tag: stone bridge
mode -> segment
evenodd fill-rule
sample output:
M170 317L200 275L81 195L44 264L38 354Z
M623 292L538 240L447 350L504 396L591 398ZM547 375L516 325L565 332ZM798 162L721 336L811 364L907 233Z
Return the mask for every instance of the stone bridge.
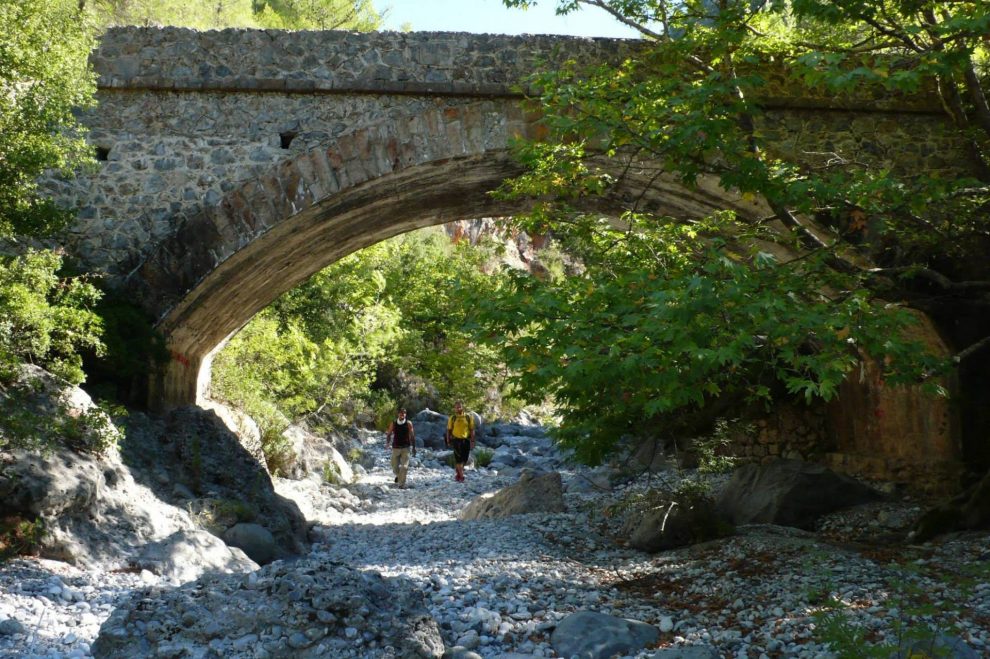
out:
M532 70L571 58L585 62L612 60L642 46L634 41L537 36L516 37L451 33L391 33L299 32L120 28L108 31L92 58L98 77L98 106L83 115L100 162L98 171L47 183L57 199L80 213L66 245L88 267L106 272L112 281L132 292L154 316L171 349L172 361L152 388L152 404L166 406L197 401L208 378L211 353L274 298L345 255L402 232L454 220L513 214L519 208L487 194L519 169L509 153L514 137L539 138L540 126L522 107L520 85ZM951 172L966 156L929 96L852 98L790 88L771 79L762 101L761 131L778 151L814 159L827 151L890 165ZM645 183L653 209L680 217L728 207L748 217L768 213L761 203L743 200L706 181L691 189L664 177ZM601 210L621 211L622 194Z

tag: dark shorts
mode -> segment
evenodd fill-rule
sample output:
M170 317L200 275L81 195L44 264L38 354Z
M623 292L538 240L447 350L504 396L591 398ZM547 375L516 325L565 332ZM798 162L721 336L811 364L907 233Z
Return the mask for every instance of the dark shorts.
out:
M464 439L452 438L451 442L455 458L455 464L466 464L468 461L471 448L470 439Z

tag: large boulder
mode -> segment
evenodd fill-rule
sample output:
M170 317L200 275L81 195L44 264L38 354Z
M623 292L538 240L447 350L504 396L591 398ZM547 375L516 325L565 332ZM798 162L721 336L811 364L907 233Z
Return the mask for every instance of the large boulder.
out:
M515 467L523 465L526 461L527 457L525 453L520 449L508 446L501 446L494 450L491 462L492 466L497 467Z
M267 470L214 413L191 405L171 411L167 417L164 441L174 457L172 464L179 479L189 484L195 493L220 504L221 508L235 510L234 518L225 524L228 528L239 522L256 522L267 528L276 540L276 558L283 558L301 553L305 548L307 526L306 521L295 504L277 495Z
M64 514L81 513L90 509L106 486L103 466L96 456L81 454L67 448L59 448L42 454L19 450L9 452L0 468L0 517L53 518Z
M419 412L410 419L413 421L418 445L435 450L440 450L446 447L444 443L448 416L427 408ZM473 412L469 412L474 419L476 440L482 443L485 432L484 421L481 416Z
M285 473L280 475L287 478L298 480L305 478L311 474L328 475L339 484L349 483L355 478L351 466L337 448L333 437L318 436L300 425L290 425L282 434L289 445L291 455L285 464Z
M644 510L635 508L628 513L624 529L629 546L642 551L652 553L694 544L729 535L733 532L733 527L716 509L712 498L701 496L694 496L659 501Z
M224 531L223 539L228 545L241 549L249 558L259 564L266 564L272 561L275 556L276 548L274 537L269 530L259 524L247 523L238 523Z
M215 412L191 405L172 410L159 420L137 415L128 420L127 438L122 450L129 466L144 479L162 500L192 511L203 527L221 537L227 529L239 523L257 523L268 529L275 538L277 558L286 558L304 552L306 545L307 521L295 503L277 494L268 471L250 451L241 445L239 436L231 431Z
M111 451L120 439L120 433L109 417L98 407L84 390L34 365L24 364L17 368L13 381L0 388L0 450L19 448L37 452L66 448L86 453L101 454Z
M205 400L200 403L203 409L214 412L229 430L237 435L240 445L263 467L267 468L266 460L263 448L260 429L254 419L241 410L227 406L217 401Z
M445 436L447 416L428 408L421 411L411 418L414 425L417 445L436 450L443 449L445 445L444 440Z
M954 531L983 529L990 528L990 471L981 480L956 497L929 510L919 519L911 533L911 539L916 542L923 542L942 534Z
M613 484L612 479L614 472L607 467L601 467L588 471L579 471L574 474L566 486L567 493L604 493L611 492L613 488Z
M551 636L551 643L558 656L583 659L606 659L619 655L632 655L658 641L660 630L656 627L640 621L624 619L609 615L590 611L578 611L560 621Z
M149 571L155 574L168 577L173 581L181 583L194 580L208 573L244 573L256 570L260 567L241 550L235 547L231 547L215 536L203 530L184 530L176 532L162 540L146 544L135 558L130 560L130 567Z
M632 460L635 465L634 470L641 471L646 470L652 473L663 471L669 467L669 462L663 441L658 438L650 438L641 442L634 450L632 454Z
M263 648L271 657L321 657L352 656L365 649L368 656L384 656L384 648L392 646L396 658L418 658L441 657L444 647L439 628L426 607L423 595L406 579L384 577L318 558L304 558L297 561L273 563L247 575L209 575L176 588L151 587L134 591L129 599L119 604L102 626L91 651L95 657L104 658L204 656L252 656Z
M502 518L519 514L565 512L563 497L562 479L558 471L536 476L532 471L523 471L519 481L496 492L482 495L468 503L459 516L463 520Z
M718 498L717 509L735 524L769 523L811 530L819 517L830 512L879 499L881 495L871 488L851 478L837 474L826 467L797 460L780 459L766 464L747 464L736 470Z
M30 414L45 414L45 424L33 423L30 438L37 441L36 445L17 443L18 448L0 449L0 517L12 521L42 522L44 530L35 549L42 557L71 563L84 568L125 569L145 544L158 541L178 531L192 531L197 525L185 509L167 505L147 481L152 479L158 487L169 487L168 478L160 482L152 476L144 482L135 478L124 456L129 443L141 439L120 434L107 417L95 407L87 393L35 367L24 367L16 384L0 394L0 407L16 401ZM23 385L28 396L24 398L17 389ZM11 420L3 412L0 419ZM88 438L90 431L98 434Z

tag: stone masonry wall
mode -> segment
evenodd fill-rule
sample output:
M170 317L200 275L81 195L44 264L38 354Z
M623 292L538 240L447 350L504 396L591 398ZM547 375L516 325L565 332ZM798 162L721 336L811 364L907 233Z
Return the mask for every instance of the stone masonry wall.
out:
M48 181L48 187L60 202L78 209L78 218L68 239L71 251L90 265L114 275L125 275L141 263L152 248L205 208L218 205L224 195L318 145L329 143L359 127L391 121L415 122L417 117L441 111L465 110L470 105L488 117L493 129L506 113L506 99L490 99L479 104L467 98L345 95L329 97L316 95L189 93L139 91L122 93L100 91L98 108L85 116L91 140L105 158L96 171L83 178Z
M739 424L730 435L730 445L726 447L725 453L752 462L766 462L779 458L810 460L819 458L830 449L825 416L822 406L780 403L775 408L772 415L760 417L747 423Z
M512 90L543 60L566 57L596 61L619 56L634 41L540 36L515 37L453 33L410 33L290 32L255 30L196 31L178 28L117 28L107 31L91 58L98 76L98 106L82 116L100 160L98 170L70 180L46 180L46 186L60 204L77 209L78 220L64 240L69 250L89 267L121 278L139 266L153 248L190 218L219 202L226 193L319 145L325 145L360 128L391 121L413 122L438 110L464 113L467 106L490 118L493 133L500 132L499 117L509 115L506 105L519 103L520 93Z
M585 62L611 61L638 46L635 40L530 35L516 36L446 32L395 32L295 31L229 29L202 32L181 28L146 29L117 28L107 31L91 58L99 77L98 84L103 88L200 90L209 89L269 92L314 92L389 94L457 94L475 96L516 95L511 88L522 82L545 61L558 62L571 58Z

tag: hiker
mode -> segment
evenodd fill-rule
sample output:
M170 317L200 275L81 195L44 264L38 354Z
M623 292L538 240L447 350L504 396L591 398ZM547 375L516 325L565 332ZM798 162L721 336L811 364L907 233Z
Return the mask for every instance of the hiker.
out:
M453 414L448 419L445 440L447 447L453 447L455 472L455 481L464 482L464 466L468 461L471 451L475 445L475 431L473 415L465 412L461 401L456 401Z
M392 449L391 462L392 469L395 475L395 482L399 488L405 488L411 450L412 456L416 455L415 435L413 425L406 417L406 411L403 407L397 410L397 418L389 424L386 433L386 447Z

